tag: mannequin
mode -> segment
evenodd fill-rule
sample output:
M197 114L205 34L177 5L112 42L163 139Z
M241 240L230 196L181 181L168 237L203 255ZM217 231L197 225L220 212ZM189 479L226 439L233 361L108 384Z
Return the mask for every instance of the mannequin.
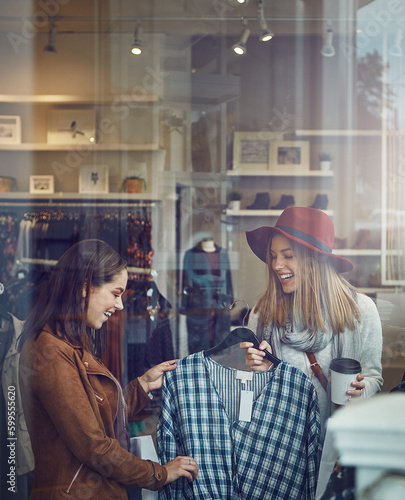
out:
M209 253L215 252L216 248L215 249L215 244L213 238L206 238L201 241L201 245L204 252Z
M214 239L210 236L203 239L196 245L185 252L183 263L182 282L182 293L180 307L180 312L186 315L186 320L188 336L188 345L189 353L197 352L213 346L229 332L230 326L230 314L229 307L233 300L233 288L228 254L227 250L215 244Z

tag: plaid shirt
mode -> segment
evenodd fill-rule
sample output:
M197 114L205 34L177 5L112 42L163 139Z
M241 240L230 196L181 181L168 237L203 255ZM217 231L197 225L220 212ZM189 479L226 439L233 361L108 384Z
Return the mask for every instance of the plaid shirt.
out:
M159 490L159 500L167 499L236 500L268 499L309 500L315 498L316 480L318 474L320 422L316 391L309 379L302 371L284 362L266 372L254 372L251 384L254 396L251 423L230 418L232 401L224 401L226 391L216 385L222 372L224 380L229 383L231 373L233 384L233 394L242 384L234 379L236 370L219 365L199 352L186 357L179 361L176 370L165 373L162 414L159 421L157 438L159 458L163 465L180 454L194 457L199 467L198 477L191 483L183 477Z

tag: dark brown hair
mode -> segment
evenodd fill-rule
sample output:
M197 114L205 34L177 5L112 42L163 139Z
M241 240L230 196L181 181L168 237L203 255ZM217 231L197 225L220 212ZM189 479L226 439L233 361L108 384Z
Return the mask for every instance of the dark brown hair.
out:
M98 356L102 355L106 328L104 324L100 330L100 334L94 336L91 329L87 327L85 319L87 315L89 297L91 288L97 288L114 280L127 266L126 261L108 244L100 240L94 239L90 240L84 240L74 245L64 253L50 273L48 280L44 283L32 310L25 323L19 344L20 349L26 340L31 337L38 338L45 326L49 326L51 333L75 345L79 345ZM83 289L87 293L83 301Z

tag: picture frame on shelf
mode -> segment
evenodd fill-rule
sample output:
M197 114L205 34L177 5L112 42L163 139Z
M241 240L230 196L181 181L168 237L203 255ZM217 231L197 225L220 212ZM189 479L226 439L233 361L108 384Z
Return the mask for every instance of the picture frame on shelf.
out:
M108 165L84 165L80 167L79 176L79 193L84 194L105 194L109 192L109 170Z
M48 116L48 127L47 140L48 144L96 144L96 112L92 109L50 109Z
M279 133L263 131L259 132L244 132L236 131L234 133L233 156L233 170L250 171L269 170L270 152L270 146L273 141L281 141L283 138L283 133Z
M277 171L300 172L305 172L310 170L309 151L309 141L275 141L271 143L270 152L270 171Z
M21 117L16 115L0 115L0 144L21 144Z
M54 193L54 175L30 175L29 192L33 194L50 194Z

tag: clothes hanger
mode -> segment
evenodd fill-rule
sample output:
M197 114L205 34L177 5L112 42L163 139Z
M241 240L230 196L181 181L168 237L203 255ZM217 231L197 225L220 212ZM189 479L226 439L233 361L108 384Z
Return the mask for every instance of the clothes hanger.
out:
M207 350L203 351L203 355L206 357L217 353L240 342L249 342L253 343L255 348L258 349L260 344L259 340L253 331L249 328L244 326L231 330L230 332L220 343L213 347ZM265 357L277 366L281 361L269 351L266 348L263 352L265 353ZM236 300L229 306L229 310L233 308L236 302L244 302L247 307L247 311L242 323L244 323L249 311L249 307L247 303L243 301Z

